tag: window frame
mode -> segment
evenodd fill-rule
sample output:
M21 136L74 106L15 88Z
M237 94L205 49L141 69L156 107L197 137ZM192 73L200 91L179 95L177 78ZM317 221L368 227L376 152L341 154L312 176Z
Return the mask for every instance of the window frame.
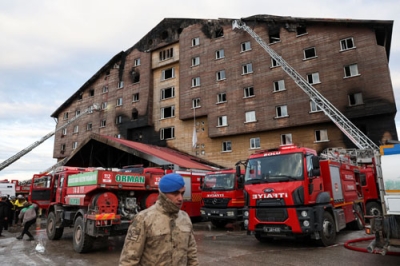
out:
M139 102L139 98L140 100L139 96L139 92L135 93L132 95L132 102Z
M276 81L273 82L273 92L277 92L284 91L286 90L285 83L284 79Z
M344 78L349 78L353 77L361 75L360 74L358 69L358 65L356 62L355 64L351 64L344 66ZM351 72L355 72L353 71L356 70L356 73L354 74ZM347 75L348 74L350 75Z
M245 114L245 123L252 123L257 122L256 116L256 112L254 110L252 111L246 111Z
M215 56L216 56L215 59L217 60L225 58L225 56L224 49L219 49L218 51L217 49Z
M279 145L283 146L288 145L292 145L293 143L293 137L291 133L286 133L288 134L281 134L280 137L280 142L281 144Z
M162 70L161 77L161 81L169 80L170 79L175 78L175 68L173 67L171 68L169 68ZM169 74L167 78L166 76L167 70L168 72L171 71L170 76Z
M261 147L260 141L260 137L256 137L254 138L250 138L250 149L260 149Z
M307 82L312 85L316 84L320 84L321 82L319 76L319 72L315 72L313 73L307 74Z
M118 107L123 105L123 98L121 97L119 98L117 98L116 105Z
M194 37L196 38L192 38L191 43L192 45L191 46L193 47L201 45L200 44L200 38L198 37Z
M227 117L226 115L221 115L223 116L218 116L217 119L217 127L224 127L228 126Z
M245 75L253 73L253 70L252 63L245 63L247 64L243 64L242 67L242 75Z
M200 58L199 56L195 56L197 57L193 57L191 60L192 65L191 63L191 65L192 67L200 65Z
M315 113L324 111L312 100L310 100L310 113Z
M361 92L356 92L358 93L349 94L348 97L349 102L349 106L355 106L364 104L363 100L363 96ZM353 102L355 103L352 103Z
M164 140L175 139L175 127L168 127L166 128L161 128L160 131L160 140ZM165 135L167 134L165 134L167 130L170 130L170 135L171 137L166 138Z
M192 109L200 108L201 106L201 99L199 98L195 98L193 99L192 100Z
M305 48L303 51L304 58L303 59L303 60L307 60L312 59L317 57L316 48L314 47L307 47L309 48ZM313 51L313 55L311 56L306 55L310 52L307 52L312 50Z
M219 70L221 71L217 71L216 74L216 81L219 81L226 80L226 75L225 70Z
M327 129L321 129L319 130L315 130L314 133L314 140L315 138L314 142L316 143L323 142L328 142L329 140L328 133ZM326 137L326 139L323 139L323 137ZM318 137L320 138L318 141ZM317 133L318 131L318 135Z
M227 97L226 92L221 92L223 93L218 93L217 96L217 104L223 103L227 102Z
M250 41L245 41L247 42L242 42L241 45L241 52L251 51L252 50L251 43Z
M249 87L244 87L243 90L244 94L244 98L248 98L255 97L254 88L253 86L247 86Z
M175 87L173 86L169 87L166 88L162 89L161 90L161 95L160 93L161 100L165 100L167 99L174 98L175 96ZM166 97L167 91L171 91L171 92L167 94L172 96L169 97Z
M106 119L102 119L100 122L100 128L102 128L106 127Z
M191 81L191 88L199 87L201 84L200 77L194 77L196 78L192 78Z
M232 142L230 141L223 141L222 144L222 152L232 152Z
M172 106L162 107L161 110L161 114L160 112L161 118L162 119L166 119L175 117L175 107L173 104ZM170 116L166 116L166 110L167 110L169 109Z
M275 118L282 118L290 116L288 114L287 105L279 105L281 106L276 106L276 114ZM284 113L285 113L286 114L281 114ZM279 107L279 112L278 110ZM280 113L281 115L278 114ZM284 109L284 112L283 111Z
M340 51L344 51L354 49L356 48L355 44L354 39L353 37L349 37L347 38L342 39L339 41L340 47ZM351 42L352 47L351 45L351 47L347 47L349 46L348 43L350 40Z

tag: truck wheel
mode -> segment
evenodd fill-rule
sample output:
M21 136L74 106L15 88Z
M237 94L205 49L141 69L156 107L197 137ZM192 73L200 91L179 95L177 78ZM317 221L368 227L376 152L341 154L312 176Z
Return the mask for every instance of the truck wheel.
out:
M366 204L366 211L367 215L376 216L382 216L382 208L381 204L380 204L376 202L370 202Z
M88 251L92 248L94 240L94 238L90 236L85 233L85 227L84 223L83 218L84 217L81 216L77 217L74 224L73 239L73 247L76 252L80 253L84 253Z
M261 236L261 234L259 233L255 233L255 238L261 243L267 243L269 239L269 238Z
M146 209L154 205L158 198L158 193L152 193L143 196L140 203L140 208L141 206L142 210Z
M226 226L228 222L223 220L211 220L211 223L216 227L222 229L226 227L224 226Z
M364 229L364 215L362 210L360 206L358 204L354 206L354 211L355 219L354 221L350 223L351 229L356 230L360 230Z
M62 237L64 229L64 227L56 228L56 217L54 213L55 212L50 212L48 215L46 227L46 232L49 240L58 240Z
M323 219L322 230L318 233L320 233L320 239L318 240L319 244L325 247L330 246L334 244L336 239L336 228L335 223L331 214L330 213L325 211L323 215Z

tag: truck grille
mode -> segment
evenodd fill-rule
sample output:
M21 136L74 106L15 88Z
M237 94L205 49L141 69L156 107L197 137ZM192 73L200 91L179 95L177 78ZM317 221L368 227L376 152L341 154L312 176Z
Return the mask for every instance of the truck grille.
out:
M287 211L286 208L278 207L279 206L285 206L284 200L282 199L263 199L257 201L256 214L257 219L261 221L274 222L281 222L285 221L288 217ZM267 207L269 208L264 208Z
M205 207L214 208L225 208L227 207L230 200L230 198L205 198L204 200L203 198L204 205Z

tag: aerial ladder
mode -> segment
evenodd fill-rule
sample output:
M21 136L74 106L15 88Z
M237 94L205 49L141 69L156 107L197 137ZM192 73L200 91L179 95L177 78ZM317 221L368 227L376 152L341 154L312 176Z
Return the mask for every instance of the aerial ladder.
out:
M336 125L359 149L368 149L379 150L379 147L371 140L347 118L311 85L292 67L268 45L248 26L242 20L234 20L232 23L232 28L234 31L243 30L252 36L257 42L277 63L295 82L310 98Z
M98 105L94 104L73 118L69 120L64 124L55 130L47 134L39 140L33 143L27 147L16 154L7 159L0 164L0 171L2 170L16 161L31 151L38 146L51 137L57 132L65 128L73 122L75 121L87 113L91 112L94 110L99 110L99 109Z
M337 156L349 159L355 159L357 164L374 162L376 173L376 177L379 188L380 198L382 202L383 216L370 216L370 225L365 226L365 231L369 234L375 234L375 238L370 244L367 249L369 253L380 253L385 255L388 250L392 249L398 251L400 248L400 192L400 182L392 187L385 187L386 182L393 182L393 172L387 169L395 169L397 163L400 158L400 143L397 141L388 141L388 145L379 147L371 140L325 98L279 55L271 48L248 26L242 20L234 20L232 23L232 30L237 31L244 30L254 38L257 42L295 82L310 98L355 145L360 150L346 150L333 148L325 151L320 156L324 158L332 159L332 155ZM386 173L384 178L382 167Z

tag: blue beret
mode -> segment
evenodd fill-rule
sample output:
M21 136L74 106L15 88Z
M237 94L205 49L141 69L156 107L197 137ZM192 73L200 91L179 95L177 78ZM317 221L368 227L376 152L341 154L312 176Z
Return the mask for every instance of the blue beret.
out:
M186 185L185 184L183 177L181 175L174 173L169 173L171 174L164 175L161 179L159 183L159 190L164 193L169 193L174 192L179 190Z

